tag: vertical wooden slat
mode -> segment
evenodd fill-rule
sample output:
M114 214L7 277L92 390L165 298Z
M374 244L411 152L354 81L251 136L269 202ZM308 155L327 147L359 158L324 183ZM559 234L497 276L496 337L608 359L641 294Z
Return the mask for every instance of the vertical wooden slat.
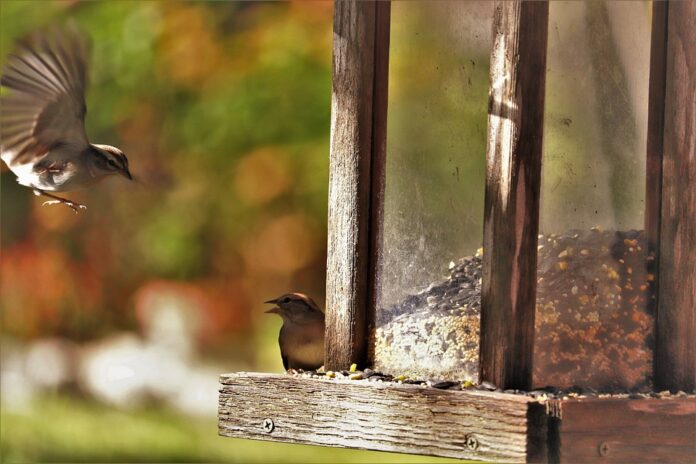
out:
M650 297L647 310L650 314L657 315L657 301L659 281L660 276L658 271L660 232L663 165L664 121L665 111L665 87L667 52L667 21L668 1L654 1L652 7L651 43L648 109L648 125L646 147L646 172L645 227L648 250L650 257L646 264L647 273L651 274L655 277L650 282ZM653 381L658 368L658 357L653 355Z
M539 211L548 17L548 2L500 1L495 2L490 79L486 188L484 218L484 249L480 356L481 378L504 388L527 388L531 387L536 284L537 242Z
M662 164L664 124L665 82L666 56L666 39L667 1L654 1L652 9L652 23L649 88L646 175L645 228L649 251L656 256L658 252L657 245L659 241L662 176ZM657 262L649 263L649 272L655 271ZM653 283L653 287L657 288L657 279Z
M375 75L376 37L377 4L372 1L341 1L335 3L334 16L333 81L332 100L328 238L325 366L330 369L345 369L352 363L364 364L367 340L366 327L370 257L371 177L375 114Z
M670 2L667 14L667 50L664 109L664 121L662 193L659 244L659 277L655 363L655 384L658 389L689 390L696 388L696 26L696 1Z
M371 176L372 186L371 197L370 252L369 299L368 325L374 325L379 294L381 290L379 277L381 272L383 246L384 202L386 167L386 145L387 123L388 91L389 54L390 34L391 1L379 1L376 6L375 55L375 64L373 107L373 152ZM374 359L368 359L368 364L373 364Z
M668 3L664 1L654 1L652 7L651 46L648 107L648 124L646 150L645 227L649 259L646 264L646 272L654 276L650 284L650 298L647 303L647 311L654 316L657 312L657 300L659 281L658 263L659 259L659 246L662 190L665 87L667 48L667 15ZM658 358L653 355L653 372L656 372Z

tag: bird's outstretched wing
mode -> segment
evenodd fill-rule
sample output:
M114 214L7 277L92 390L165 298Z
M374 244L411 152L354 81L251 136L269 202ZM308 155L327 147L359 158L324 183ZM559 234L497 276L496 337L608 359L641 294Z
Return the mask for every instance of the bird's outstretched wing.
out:
M88 44L84 36L73 25L63 29L51 31L45 34L38 33L20 44L16 52L8 57L0 82L9 91L0 98L0 146L2 159L9 165L27 163L43 156L55 146L65 144L80 150L88 146L84 125L86 109L84 96L87 83L87 66Z

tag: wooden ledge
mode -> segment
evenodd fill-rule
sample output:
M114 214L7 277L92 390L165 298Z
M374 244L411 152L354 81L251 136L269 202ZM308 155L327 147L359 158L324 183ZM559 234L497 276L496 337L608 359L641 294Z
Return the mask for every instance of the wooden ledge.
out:
M354 448L502 462L696 462L696 395L635 399L613 397L603 398L553 399L542 403L525 396L473 390L441 390L428 387L390 382L351 381L346 379L313 378L281 374L235 373L222 375L219 403L219 433L223 436L283 442Z
M696 396L681 397L676 395L663 398L632 399L624 398L582 398L570 400L550 400L549 405L550 416L549 455L551 462L560 462L645 463L696 463Z
M475 390L455 391L388 382L355 381L255 373L222 374L219 404L219 434L231 437L428 455L505 462L546 461L546 406L528 397Z

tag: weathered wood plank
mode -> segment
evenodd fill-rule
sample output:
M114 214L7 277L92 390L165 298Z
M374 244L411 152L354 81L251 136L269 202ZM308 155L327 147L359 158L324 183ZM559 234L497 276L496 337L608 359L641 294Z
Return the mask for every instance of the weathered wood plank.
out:
M497 1L494 10L494 44L491 57L485 206L484 215L484 248L480 355L482 379L491 381L506 388L528 389L531 385L534 329L539 198L540 189L548 16L548 2Z
M545 459L546 418L544 406L523 396L475 391L454 391L391 383L306 378L283 375L240 373L221 375L219 410L219 434L231 437L431 455L435 456L520 462ZM262 426L267 418L273 425Z
M373 132L373 109L376 2L343 1L335 4L334 13L333 78L331 132L328 239L325 364L330 369L342 369L354 362L364 365L366 350L366 329L369 271L369 240L372 142Z
M668 3L666 81L664 111L664 142L661 215L659 245L659 277L655 364L655 383L658 389L684 390L691 391L696 387L696 29L696 1Z
M587 463L594 462L619 463L662 462L678 463L683 462L696 462L696 398L685 398L657 399L593 399L562 401L555 401L556 410L560 418L558 434L560 462L574 463L579 462Z

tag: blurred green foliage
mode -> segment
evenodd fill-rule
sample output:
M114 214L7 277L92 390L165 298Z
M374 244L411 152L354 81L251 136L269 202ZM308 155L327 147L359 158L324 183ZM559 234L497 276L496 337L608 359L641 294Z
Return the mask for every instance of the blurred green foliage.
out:
M87 343L121 331L142 332L144 307L156 291L196 303L196 350L230 369L280 370L281 366L276 340L279 320L263 315L261 302L291 290L306 292L322 302L324 292L331 76L332 3L108 1L99 1L0 1L0 63L14 50L15 42L33 32L75 21L92 42L86 130L92 142L119 146L128 155L136 183L114 179L88 190L68 194L89 207L80 216L60 207L45 207L2 166L0 219L2 224L0 275L0 309L3 337L23 342L54 336ZM2 460L133 461L262 461L270 449L275 460L361 459L359 454L311 448L274 447L217 438L213 418L201 425L165 411L123 410L59 398L35 405L23 413L2 415Z
M0 457L3 462L217 462L264 463L324 463L328 462L361 463L377 462L386 463L466 462L457 460L299 445L290 445L219 437L214 423L187 419L170 412L155 408L141 411L121 411L110 409L101 405L65 397L47 396L37 404L36 413L31 415L3 413L1 417L3 426L3 439L0 445Z
M51 334L85 341L115 330L137 328L133 298L139 287L154 279L190 282L205 288L212 301L202 318L213 322L205 336L206 346L223 349L232 338L250 340L260 302L291 289L308 293L323 300L331 70L331 3L68 1L9 1L0 8L0 57L4 60L14 47L14 41L32 32L75 20L92 41L91 85L88 96L87 130L91 141L119 146L129 157L137 182L130 185L118 179L74 195L89 206L87 213L74 217L61 208L42 208L29 191L15 185L11 172L2 174L3 263L0 305L5 333L23 338ZM45 291L36 292L29 283L39 268ZM253 351L236 350L240 359L255 360Z

